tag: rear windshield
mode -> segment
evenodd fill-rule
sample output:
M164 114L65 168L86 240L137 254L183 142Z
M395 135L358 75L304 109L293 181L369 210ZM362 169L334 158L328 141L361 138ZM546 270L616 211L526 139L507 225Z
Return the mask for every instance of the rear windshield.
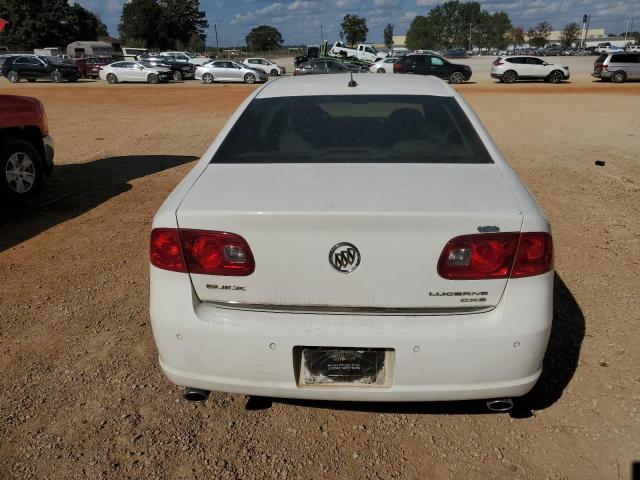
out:
M406 95L349 95L345 96L313 96L254 99L241 116L212 159L216 163L488 163L492 161L480 138L455 99L450 97Z

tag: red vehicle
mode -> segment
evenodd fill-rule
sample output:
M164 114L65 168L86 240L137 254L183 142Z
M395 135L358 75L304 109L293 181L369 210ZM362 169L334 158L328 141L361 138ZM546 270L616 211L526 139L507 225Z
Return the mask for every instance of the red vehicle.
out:
M95 79L99 78L99 72L102 67L108 65L114 61L111 57L89 57L86 62L85 67L85 71L84 76L90 78Z
M29 97L9 95L0 95L0 196L11 201L22 201L30 199L36 195L42 186L45 175L51 174L53 167L54 151L53 140L49 134L46 114L43 105L39 100Z

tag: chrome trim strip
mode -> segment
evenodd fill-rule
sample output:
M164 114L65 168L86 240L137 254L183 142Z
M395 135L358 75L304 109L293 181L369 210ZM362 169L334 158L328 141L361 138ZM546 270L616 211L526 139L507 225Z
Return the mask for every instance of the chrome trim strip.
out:
M204 303L213 307L227 309L249 311L275 312L282 313L325 314L379 315L411 316L422 315L452 315L482 313L489 311L496 307L491 306L473 307L453 307L449 308L435 307L410 307L406 308L388 307L333 306L313 305L285 305L253 304L230 301L205 301Z

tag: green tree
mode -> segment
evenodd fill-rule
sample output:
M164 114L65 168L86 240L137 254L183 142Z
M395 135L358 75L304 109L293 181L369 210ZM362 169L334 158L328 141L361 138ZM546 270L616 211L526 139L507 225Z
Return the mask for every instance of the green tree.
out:
M384 43L386 48L390 49L393 45L393 38L394 28L392 24L388 23L384 29L383 33L384 37Z
M525 35L524 30L520 27L511 27L507 32L505 36L508 44L517 47L525 43Z
M121 16L121 22L118 28L121 40L123 45L135 47L159 48L163 48L167 45L160 45L159 36L159 23L163 16L163 10L156 0L134 0L124 4ZM154 21L149 21L149 19L154 19Z
M122 41L129 46L136 46L163 50L165 49L184 48L191 45L200 46L205 43L206 37L204 33L208 25L204 12L199 9L199 0L132 0L123 5L119 30Z
M366 24L366 19L354 14L348 14L343 17L341 25L341 31L340 36L346 40L347 44L353 45L367 41L368 28Z
M436 37L434 24L432 26L431 19L427 16L416 16L412 22L407 32L406 39L406 46L410 49L418 50L439 48L438 40Z
M71 37L74 40L97 40L99 37L108 36L108 31L106 26L97 15L84 8L76 2L70 7L66 17L67 26L70 28Z
M205 31L209 25L204 12L200 10L199 0L159 0L159 4L162 10L161 20L159 23L159 38L166 46L166 48L176 48L180 45L182 49L190 45L201 45L205 43L206 39ZM197 51L204 50L203 47Z
M262 25L252 29L245 38L248 47L255 51L262 51L274 48L279 48L284 42L282 35L275 27L268 25Z
M26 51L36 48L49 47L65 47L74 40L95 40L99 36L106 33L106 28L97 16L77 4L70 6L67 0L0 0L0 16L9 22L0 36L0 43L13 50Z
M485 47L503 47L506 43L505 35L511 26L511 22L508 15L504 11L491 14L482 10L478 2L470 2L462 3L456 0L451 0L435 7L425 16L419 16L414 19L407 33L407 47L417 49L452 48L467 48L471 43Z
M578 41L580 37L581 27L575 22L573 22L568 24L562 29L561 34L561 45L564 47L570 47L574 43Z
M551 26L548 22L544 21L537 24L535 28L531 28L527 31L528 43L533 47L543 47L547 44L547 40L549 37L552 30Z

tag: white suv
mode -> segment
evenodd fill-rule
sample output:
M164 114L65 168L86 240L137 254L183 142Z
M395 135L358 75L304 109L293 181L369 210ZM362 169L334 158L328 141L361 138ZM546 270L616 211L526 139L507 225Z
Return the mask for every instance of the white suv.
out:
M166 52L162 52L158 55L169 58L175 61L185 62L190 63L197 65L202 65L212 60L211 58L200 56L192 55L185 52L173 51L168 51Z
M562 66L548 63L541 58L530 56L509 56L507 57L499 57L493 62L491 70L491 77L496 78L505 83L512 83L518 80L530 80L534 79L547 81L553 83L559 83L570 78L569 66Z
M454 89L435 77L411 75L335 74L276 79L255 90L231 117L202 158L165 201L154 218L150 244L150 315L161 368L173 383L193 388L187 398L204 399L209 389L258 396L334 400L404 401L496 399L487 406L494 410L509 410L512 396L526 395L539 378L550 332L553 310L553 255L549 224L540 208L505 160L470 106Z
M247 58L242 63L252 68L261 70L267 74L271 76L278 76L283 75L287 72L285 68L275 63L263 58Z

